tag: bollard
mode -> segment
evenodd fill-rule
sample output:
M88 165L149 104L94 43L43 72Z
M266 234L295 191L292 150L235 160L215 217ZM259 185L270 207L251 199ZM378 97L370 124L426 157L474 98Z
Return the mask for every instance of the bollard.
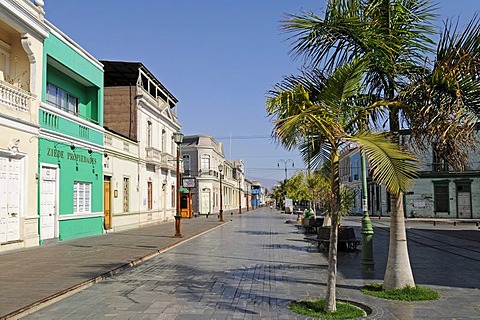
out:
M454 226L456 226L456 221L454 221Z

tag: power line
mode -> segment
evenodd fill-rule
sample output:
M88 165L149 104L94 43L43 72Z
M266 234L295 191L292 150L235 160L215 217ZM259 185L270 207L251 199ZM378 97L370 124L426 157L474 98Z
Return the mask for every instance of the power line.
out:
M264 139L271 138L271 136L261 135L251 135L249 136L237 136L219 137L213 137L217 140L241 140L258 139Z

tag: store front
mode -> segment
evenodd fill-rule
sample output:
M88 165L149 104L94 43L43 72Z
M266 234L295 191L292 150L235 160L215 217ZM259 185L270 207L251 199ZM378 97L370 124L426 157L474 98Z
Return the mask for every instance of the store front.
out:
M102 161L103 154L77 145L53 141L42 138L39 141L39 192L40 240L43 241L56 238L63 240L99 234L103 233L103 184Z

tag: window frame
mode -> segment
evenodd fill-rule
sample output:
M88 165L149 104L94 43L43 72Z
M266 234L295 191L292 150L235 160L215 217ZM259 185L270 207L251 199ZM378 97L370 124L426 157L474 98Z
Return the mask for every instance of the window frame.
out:
M91 194L92 187L92 183L90 182L78 181L74 181L73 188L73 214L84 214L91 213L92 203L92 192Z
M450 211L450 205L449 192L450 194L449 185L449 181L439 181L437 182L433 182L434 208L434 212L449 213ZM445 188L446 192L439 192L440 187L441 188Z
M56 107L57 108L69 113L77 115L79 111L79 98L73 94L47 81L46 98L46 102ZM74 100L74 104L73 108L70 108L70 102ZM50 93L50 89L54 89L55 93Z
M129 212L129 177L123 177L123 211L125 212Z
M202 154L201 157L201 168L202 172L204 172L208 173L210 169L210 167L211 161L210 163L211 158L209 154ZM208 164L208 166L203 165L205 164Z

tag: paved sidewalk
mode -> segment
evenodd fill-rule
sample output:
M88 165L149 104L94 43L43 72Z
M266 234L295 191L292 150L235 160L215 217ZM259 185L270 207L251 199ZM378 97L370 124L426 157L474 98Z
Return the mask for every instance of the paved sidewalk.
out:
M232 221L162 253L132 268L104 280L76 294L25 317L27 319L171 319L180 320L241 319L309 319L291 312L287 306L293 300L324 297L327 277L327 254L309 249L302 236L293 225L284 222L292 216L261 209L246 214L230 217ZM338 265L337 298L361 303L371 308L371 314L365 319L478 319L480 314L480 279L478 272L480 257L480 232L475 225L465 224L444 228L438 225L434 228L431 223L419 221L407 221L410 257L416 284L435 289L441 293L441 299L437 301L417 302L403 302L380 299L362 294L359 289L365 284L382 281L386 263L388 240L388 218L372 219L375 231L374 239L375 271L362 272L360 268L361 254L339 252ZM354 226L359 235L360 216L342 219L342 224Z
M24 310L31 309L46 302L69 293L73 293L125 268L143 261L176 244L220 225L215 214L206 219L204 216L191 219L182 219L182 232L183 238L173 238L175 232L173 222L166 223L124 231L60 242L54 244L8 252L0 254L0 319L4 319L8 314L12 316Z

